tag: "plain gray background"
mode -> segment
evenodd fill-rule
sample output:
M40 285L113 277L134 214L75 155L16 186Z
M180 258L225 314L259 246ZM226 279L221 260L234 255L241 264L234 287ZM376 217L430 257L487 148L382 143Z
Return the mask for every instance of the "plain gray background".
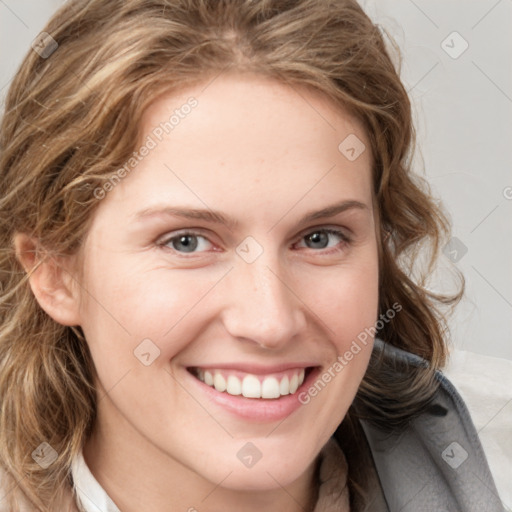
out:
M431 287L436 290L449 290L448 269L456 264L466 276L467 294L450 322L454 346L459 349L512 360L512 187L512 43L509 35L512 25L512 0L360 0L362 6L374 21L389 32L399 45L403 54L401 76L414 104L416 129L418 134L417 172L425 172L434 194L442 199L453 221L453 234L458 240L448 247L441 259L440 270L432 280ZM2 104L11 79L34 38L38 35L53 12L63 4L62 0L0 0L0 100Z

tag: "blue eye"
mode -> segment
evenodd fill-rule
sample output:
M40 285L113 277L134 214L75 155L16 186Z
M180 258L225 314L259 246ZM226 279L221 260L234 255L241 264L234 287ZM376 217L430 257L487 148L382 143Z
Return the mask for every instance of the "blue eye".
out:
M303 241L304 240L311 245L307 245L308 248L317 249L324 249L328 248L335 247L340 243L340 241L347 243L350 241L346 234L341 231L333 229L326 228L322 228L311 232L303 237ZM334 241L334 243L330 244L330 237L338 238L338 241Z
M210 243L205 237L197 233L191 232L184 232L167 239L161 245L168 246L178 252L190 253L199 252L205 249L205 245Z

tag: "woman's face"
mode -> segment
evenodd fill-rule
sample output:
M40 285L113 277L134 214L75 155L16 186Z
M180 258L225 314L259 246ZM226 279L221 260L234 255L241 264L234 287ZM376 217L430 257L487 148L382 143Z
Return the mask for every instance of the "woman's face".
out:
M370 144L360 124L316 94L252 75L223 75L212 82L158 98L145 114L138 165L102 196L85 243L80 319L99 377L98 440L135 459L140 467L179 467L197 477L233 489L269 489L295 481L305 472L346 414L367 367L373 340L354 351L353 340L376 321L378 298L378 262L372 194Z

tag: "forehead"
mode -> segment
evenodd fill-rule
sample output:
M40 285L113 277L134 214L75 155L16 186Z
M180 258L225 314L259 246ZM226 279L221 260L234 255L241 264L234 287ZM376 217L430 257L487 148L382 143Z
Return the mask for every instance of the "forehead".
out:
M315 132L322 136L327 130L339 136L347 133L356 135L366 143L366 135L362 123L345 108L337 104L325 94L306 85L288 84L273 78L251 73L225 73L181 90L160 95L150 105L145 111L141 121L142 134L152 133L154 129L162 128L164 132L155 135L176 139L184 128L179 128L185 118L187 125L211 122L210 135L213 139L220 130L235 130L234 136L243 134L236 132L242 128L247 134L260 135L258 138L246 139L248 143L255 144L263 140L267 144L275 132L293 132L298 140L302 134L313 140ZM288 140L280 138L273 142L283 147ZM197 104L194 108L188 108L191 100ZM264 140L265 133L269 136ZM203 139L207 135L202 133Z
M233 215L250 213L250 207L262 213L272 211L274 215L302 201L305 209L327 202L331 203L341 199L352 199L371 203L371 159L369 143L361 123L321 94L301 87L288 85L272 79L255 75L225 74L213 80L155 98L142 117L139 147L151 147L136 163L133 170L109 195L106 201L119 201L125 209L140 209L148 202L172 203L179 201L190 206L220 205L237 210Z

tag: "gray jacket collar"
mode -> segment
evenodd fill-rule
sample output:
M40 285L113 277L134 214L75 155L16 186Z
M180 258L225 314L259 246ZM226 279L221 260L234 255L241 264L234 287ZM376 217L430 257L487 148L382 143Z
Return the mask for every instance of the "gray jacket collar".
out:
M476 430L465 404L455 388L439 370L436 374L439 386L432 408L412 421L408 428L399 434L390 434L379 429L365 421L361 421L372 455L389 512L424 512L439 511L474 512L478 511L503 512L504 506L500 499ZM404 359L413 364L424 364L424 359L394 347L386 346L386 350L395 358ZM383 350L384 342L376 339L376 350Z

